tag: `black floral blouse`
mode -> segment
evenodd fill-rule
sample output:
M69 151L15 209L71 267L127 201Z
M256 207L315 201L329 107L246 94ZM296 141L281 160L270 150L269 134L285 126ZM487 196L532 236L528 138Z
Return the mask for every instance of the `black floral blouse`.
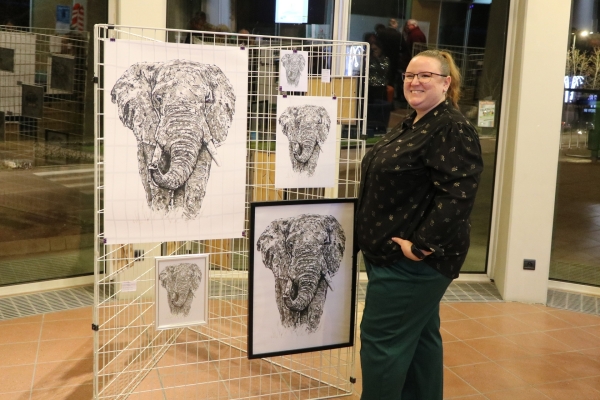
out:
M386 265L405 256L400 247L390 239L396 237L410 240L419 248L434 251L422 261L452 279L457 278L469 248L470 216L483 167L480 144L476 130L461 113L448 102L444 101L414 124L415 112L388 133L367 153L362 161L362 177L356 217L356 241L364 256L376 265Z

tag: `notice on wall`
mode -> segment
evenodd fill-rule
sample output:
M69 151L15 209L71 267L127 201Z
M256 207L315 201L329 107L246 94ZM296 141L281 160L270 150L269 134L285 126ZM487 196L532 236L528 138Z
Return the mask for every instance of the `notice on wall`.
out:
M494 127L495 114L496 102L494 101L479 101L478 116L478 127Z

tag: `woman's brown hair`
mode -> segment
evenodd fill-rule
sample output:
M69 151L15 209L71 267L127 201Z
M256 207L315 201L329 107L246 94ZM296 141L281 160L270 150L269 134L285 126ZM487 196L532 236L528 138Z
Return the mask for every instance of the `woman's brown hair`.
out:
M447 91L447 98L451 101L454 106L458 108L458 102L460 98L461 75L450 53L442 50L426 50L416 55L415 57L420 56L433 58L438 60L441 65L441 73L451 77L451 81Z

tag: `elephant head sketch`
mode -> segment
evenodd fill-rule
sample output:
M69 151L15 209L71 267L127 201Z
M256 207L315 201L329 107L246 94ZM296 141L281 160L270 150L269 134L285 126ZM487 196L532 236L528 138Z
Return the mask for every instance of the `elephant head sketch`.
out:
M202 273L199 267L195 264L185 263L169 266L159 273L159 280L162 287L166 289L168 298L168 302L171 314L187 316L190 312L192 301L195 296L194 293L199 287L202 277Z
M257 248L262 254L263 263L272 270L275 280L276 301L282 325L289 328L304 326L309 333L318 329L324 307L328 289L333 290L331 278L337 273L344 253L346 237L340 223L331 215L304 214L294 217L273 220L260 236L257 243Z
M147 203L152 210L161 210L166 213L172 210L182 210L185 217L191 219L197 217L204 199L213 159L218 167L217 149L226 138L235 110L235 96L233 87L219 67L186 60L173 60L164 62L142 62L134 64L117 80L111 92L112 102L117 104L119 117L124 126L132 130L137 140L138 169L146 195Z
M285 54L281 59L282 64L285 69L287 82L290 85L294 86L298 86L301 75L306 63L305 59L303 55L298 53L294 53L290 54Z
M283 134L289 139L289 153L293 171L300 173L305 171L310 177L314 174L317 164L321 147L328 137L331 121L325 107L310 105L288 107L280 116L279 121L281 125Z

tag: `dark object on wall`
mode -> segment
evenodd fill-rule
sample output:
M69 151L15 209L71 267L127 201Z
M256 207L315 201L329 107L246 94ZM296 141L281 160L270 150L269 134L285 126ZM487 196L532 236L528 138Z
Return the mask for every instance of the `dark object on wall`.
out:
M13 49L0 47L0 71L14 72L14 60L15 50Z
M23 84L22 87L22 116L26 117L37 118L43 118L43 110L44 88L41 86L27 85Z
M6 140L5 131L6 133L5 126L5 113L0 111L0 141L4 141Z
M74 91L75 62L73 58L54 55L53 54L51 64L51 81L50 85L51 89L55 89L70 92Z

